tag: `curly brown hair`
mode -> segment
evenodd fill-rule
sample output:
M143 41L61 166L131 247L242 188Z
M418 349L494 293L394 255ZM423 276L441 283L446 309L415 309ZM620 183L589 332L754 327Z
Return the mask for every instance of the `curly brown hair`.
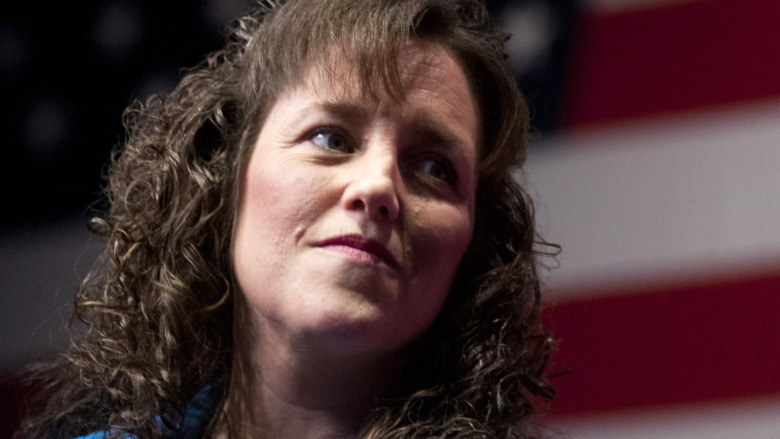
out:
M476 0L265 0L233 24L226 46L187 74L173 92L131 105L124 115L128 138L111 162L107 191L110 211L91 222L92 230L108 239L103 255L77 293L74 316L86 324L65 358L37 369L48 402L42 411L27 418L17 437L71 437L112 428L146 438L162 437L160 420L176 424L192 394L219 377L229 376L235 360L233 325L237 289L230 258L238 182L265 117L282 91L302 80L304 66L324 62L335 47L357 69L363 92L371 96L383 91L396 96L402 91L396 62L399 51L408 39L424 39L442 44L459 60L477 97L482 121L482 142L474 235L439 318L417 343L401 383L404 398L376 410L363 431L365 438L532 437L527 420L535 411L535 400L554 399L555 392L544 376L553 341L539 326L540 292L535 244L540 244L535 231L531 201L516 181L515 170L524 162L529 120L528 111L502 49L507 36L494 31L484 6Z

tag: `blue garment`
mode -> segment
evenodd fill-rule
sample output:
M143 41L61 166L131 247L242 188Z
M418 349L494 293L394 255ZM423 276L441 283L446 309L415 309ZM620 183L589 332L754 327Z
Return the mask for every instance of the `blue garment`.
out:
M164 438L169 439L203 439L223 397L227 388L227 378L221 378L198 392L187 405L185 413L178 428L167 427L168 423L164 422L160 416L157 421L165 429ZM113 430L107 432L101 431L74 439L107 439ZM138 439L135 435L127 434L120 436L124 439Z

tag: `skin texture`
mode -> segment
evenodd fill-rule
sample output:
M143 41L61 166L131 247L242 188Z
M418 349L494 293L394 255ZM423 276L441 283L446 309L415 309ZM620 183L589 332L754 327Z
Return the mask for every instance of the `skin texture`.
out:
M251 382L250 389L231 389L254 407L253 422L275 437L308 435L304 423L317 426L318 434L350 435L359 425L347 413L364 413L371 407L366 401L384 394L403 364L403 350L429 327L438 314L473 232L479 146L479 117L466 77L455 59L439 44L418 41L409 44L398 56L404 92L399 101L383 94L374 100L355 89L350 66L335 64L328 69L311 68L302 83L283 92L269 113L255 145L241 183L233 256L236 276L245 300L247 320L238 339L257 375L241 382ZM277 431L273 419L297 420L279 424Z

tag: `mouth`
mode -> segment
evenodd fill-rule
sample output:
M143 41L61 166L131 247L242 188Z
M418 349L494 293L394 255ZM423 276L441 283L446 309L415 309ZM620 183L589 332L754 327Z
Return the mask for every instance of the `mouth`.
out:
M317 247L329 249L350 256L359 260L363 260L377 262L381 262L396 270L400 270L400 264L393 254L382 244L377 241L369 239L357 234L339 236L325 240L317 244Z

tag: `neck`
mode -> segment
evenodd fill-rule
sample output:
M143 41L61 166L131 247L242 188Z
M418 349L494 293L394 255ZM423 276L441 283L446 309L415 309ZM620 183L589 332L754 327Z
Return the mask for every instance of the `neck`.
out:
M264 326L261 334L249 337L254 342L236 344L243 347L236 349L233 372L225 409L225 421L218 427L219 437L225 436L229 429L231 438L349 438L357 437L369 415L382 399L391 396L403 363L402 358L389 358L385 356L358 355L323 351L317 342L298 337L291 337Z

